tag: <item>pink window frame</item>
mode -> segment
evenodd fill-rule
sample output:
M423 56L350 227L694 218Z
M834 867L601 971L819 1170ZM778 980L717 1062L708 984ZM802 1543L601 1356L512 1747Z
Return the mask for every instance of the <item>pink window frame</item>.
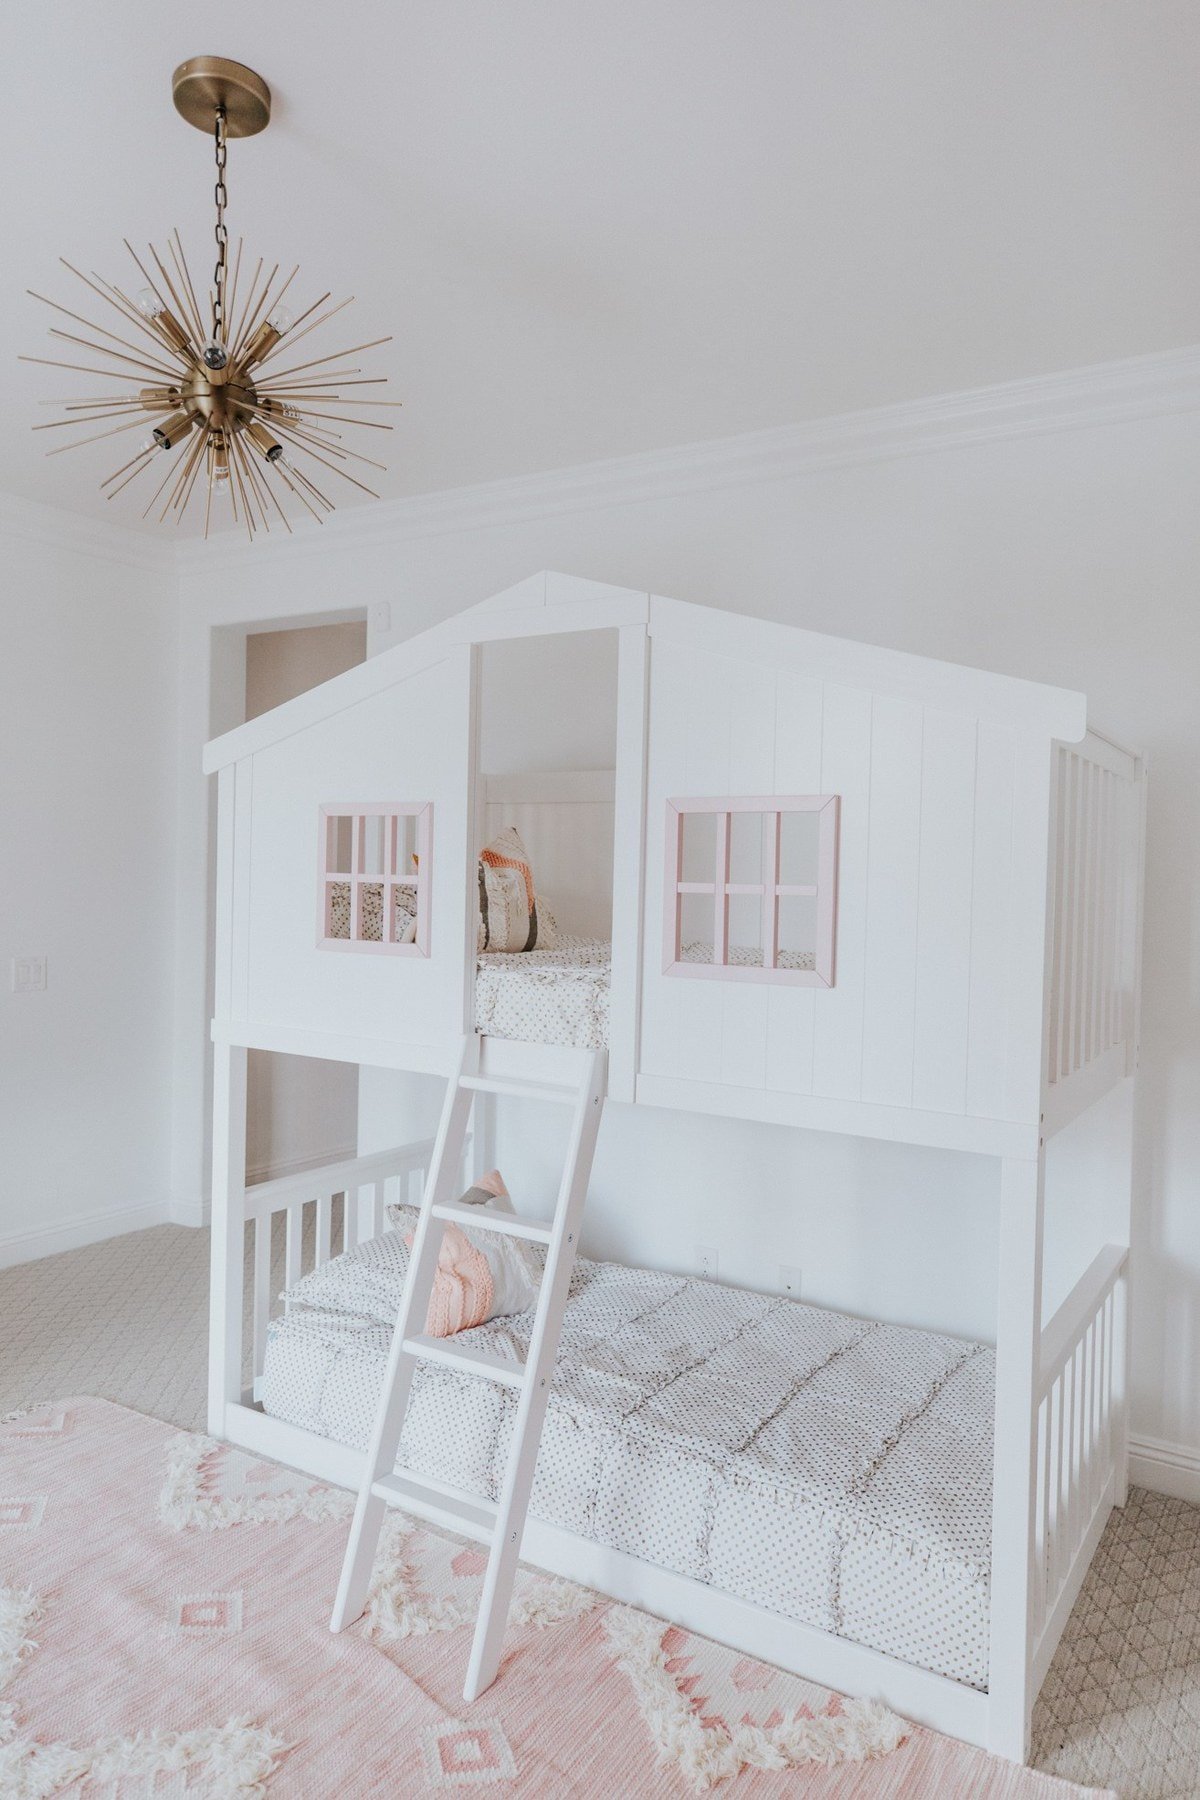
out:
M664 906L664 974L688 978L748 981L829 988L835 985L838 858L840 803L839 795L789 795L785 796L670 798L666 803ZM754 812L773 820L767 844L773 847L773 877L758 883L730 883L730 824L733 813ZM800 811L818 813L818 863L816 883L803 885L783 884L779 882L781 815ZM816 938L812 971L777 967L779 900L790 895L816 898ZM763 902L763 966L732 965L727 961L730 894L760 894ZM682 960L681 932L682 896L691 893L711 894L714 900L713 963L695 963ZM683 880L684 818L691 812L716 815L716 858L712 881L698 882Z
M319 807L318 869L318 948L330 950L429 957L433 822L433 803L366 802L325 803ZM418 862L416 880L417 934L411 943L391 942L397 888L410 885L398 869L399 819L415 819L415 845ZM361 891L365 886L382 884L384 891L383 941L373 941L357 935L361 926ZM350 884L351 937L345 938L331 936L332 885ZM383 872L369 872L366 868L366 820L377 817L386 820ZM336 858L336 819L351 817L351 871L336 870L331 866Z

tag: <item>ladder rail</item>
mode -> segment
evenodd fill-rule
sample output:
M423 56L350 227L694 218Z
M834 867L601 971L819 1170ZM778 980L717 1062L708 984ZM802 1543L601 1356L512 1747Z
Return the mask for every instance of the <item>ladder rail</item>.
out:
M573 1114L564 1169L554 1213L554 1222L526 1360L526 1379L520 1394L498 1505L494 1539L483 1584L463 1697L469 1702L490 1686L497 1672L534 1475L573 1266L603 1100L605 1055L595 1052Z
M409 1269L393 1334L380 1396L331 1619L331 1630L338 1632L360 1615L366 1604L376 1545L388 1501L374 1491L379 1477L393 1473L416 1364L403 1348L411 1319L424 1326L434 1285L442 1228L432 1220L431 1205L450 1200L472 1104L472 1093L460 1085L460 1077L478 1065L479 1041L473 1034L464 1039L457 1069L448 1084L412 1245Z
M426 1517L464 1531L488 1545L489 1553L464 1689L465 1700L472 1701L495 1680L504 1638L604 1100L607 1058L603 1050L582 1055L577 1079L569 1088L483 1075L483 1041L473 1033L464 1038L460 1057L447 1089L413 1241L409 1269L395 1327L331 1619L335 1633L357 1618L365 1607L377 1544L387 1505L399 1502ZM546 1242L546 1257L527 1354L521 1367L428 1341L423 1334L446 1220L473 1209L456 1207L454 1194L473 1106L504 1094L569 1101L572 1109L566 1152L552 1220L546 1226L504 1225L497 1229ZM497 1503L468 1501L431 1485L424 1495L419 1475L397 1476L394 1470L418 1361L435 1358L518 1389L519 1397ZM493 1221L483 1212L471 1223L485 1231Z

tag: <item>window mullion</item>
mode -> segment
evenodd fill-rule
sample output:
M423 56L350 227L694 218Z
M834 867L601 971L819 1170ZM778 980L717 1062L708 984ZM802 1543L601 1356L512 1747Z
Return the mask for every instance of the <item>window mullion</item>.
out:
M762 922L762 953L764 970L777 967L778 951L779 885L781 845L781 815L777 812L764 814L764 845L765 857Z
M728 812L716 814L716 834L713 963L719 967L728 962L728 942L730 855L731 817Z

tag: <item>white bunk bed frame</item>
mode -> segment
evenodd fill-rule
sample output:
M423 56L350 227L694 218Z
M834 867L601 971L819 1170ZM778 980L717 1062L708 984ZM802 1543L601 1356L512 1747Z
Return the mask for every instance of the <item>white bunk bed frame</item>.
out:
M462 1027L470 1030L475 920L466 907L486 801L472 734L458 832L437 828L453 882L434 914L464 954L443 1036L414 1043L358 1019L304 1023L257 1006L252 978L250 868L256 759L434 666L462 673L467 733L475 733L479 646L492 640L613 626L619 633L618 764L615 777L613 962L609 1097L977 1152L1000 1161L990 1660L990 1689L980 1692L531 1518L522 1545L525 1560L845 1692L876 1695L911 1718L1015 1760L1026 1759L1032 1706L1110 1511L1127 1497L1132 1087L1138 1057L1145 759L1088 728L1082 696L564 577L542 574L213 742L204 765L219 776L209 1431L215 1436L351 1489L359 1484L362 1454L263 1413L257 1403L272 1298L271 1222L284 1219L286 1283L300 1277L309 1240L318 1264L333 1256L334 1197L345 1195L343 1249L380 1232L387 1198L418 1198L432 1145L422 1141L248 1187L244 1176L247 1050L257 1047L449 1076ZM809 778L728 779L729 791L841 790L844 820L854 821L856 683L871 694L888 816L898 805L892 769L918 702L917 792L933 787L940 807L921 839L922 885L938 927L963 868L953 789L920 754L932 736L951 759L965 717L974 747L973 819L992 822L968 854L970 929L987 933L1004 910L1004 965L963 970L1004 1098L972 1104L970 1080L956 1109L917 1104L912 1074L907 1106L861 1074L859 1098L795 1078L756 1086L670 1066L656 1001L662 911L654 808L680 782L671 749L680 658L701 656L732 670L735 700L744 665L771 664L779 732L791 733L816 685L824 683L824 764ZM1054 1311L1044 1307L1042 1270L1047 1209L1065 1169L1067 1186L1086 1186L1107 1228L1092 1260ZM850 836L843 847L839 979L850 990L872 955L864 870ZM482 1064L493 1076L552 1081L562 1072L555 1048L485 1038ZM537 778L527 790L507 778L503 797L570 801L570 778ZM877 982L859 1034L886 1033L898 999ZM813 989L770 989L788 996L789 1020L814 1033ZM920 1032L920 966L907 1015L911 1061ZM678 983L711 1006L733 983ZM945 988L969 949L946 945L947 965L932 971ZM580 801L593 807L607 798L594 775L581 777ZM780 1016L762 1013L768 1074ZM1100 1120L1104 1154L1074 1140ZM244 1274L246 1233L253 1234L248 1294ZM1002 1002L999 1045L988 1006ZM718 786L697 775L694 793Z

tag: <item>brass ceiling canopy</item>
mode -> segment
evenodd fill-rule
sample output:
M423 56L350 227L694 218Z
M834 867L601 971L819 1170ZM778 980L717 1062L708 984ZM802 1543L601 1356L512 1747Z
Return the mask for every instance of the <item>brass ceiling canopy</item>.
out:
M317 485L315 462L376 499L379 495L350 471L349 463L383 470L386 466L346 446L343 426L390 431L393 427L362 412L400 403L358 396L345 390L386 384L386 377L366 377L347 359L391 341L389 336L280 369L269 366L352 302L352 297L327 307L328 291L296 317L283 302L299 266L277 286L278 262L262 282L264 260L260 257L237 310L243 243L238 241L230 278L226 213L227 140L257 135L270 120L271 94L265 80L244 65L219 57L194 57L177 67L173 79L173 100L183 119L212 135L215 159L215 258L211 287L197 295L177 228L168 238L166 261L151 244L144 263L126 239L126 246L146 286L132 296L94 272L91 278L61 258L66 268L121 316L123 336L30 290L32 296L95 335L84 337L55 325L49 335L108 361L97 366L32 357L22 359L100 377L122 391L58 401L67 416L33 428L37 431L103 423L109 428L51 449L49 455L143 427L148 414L156 421L135 455L100 484L110 500L165 457L169 466L142 514L147 517L166 493L158 520L182 517L199 483L204 502L207 537L216 500L227 494L235 520L244 523L251 538L276 515L291 530L278 490L280 485L319 521L334 506Z
M179 65L172 79L173 100L177 110L188 123L206 132L212 132L214 115L219 109L225 112L227 138L235 139L255 135L265 129L270 120L271 98L269 87L257 73L242 64L220 57L194 57Z

